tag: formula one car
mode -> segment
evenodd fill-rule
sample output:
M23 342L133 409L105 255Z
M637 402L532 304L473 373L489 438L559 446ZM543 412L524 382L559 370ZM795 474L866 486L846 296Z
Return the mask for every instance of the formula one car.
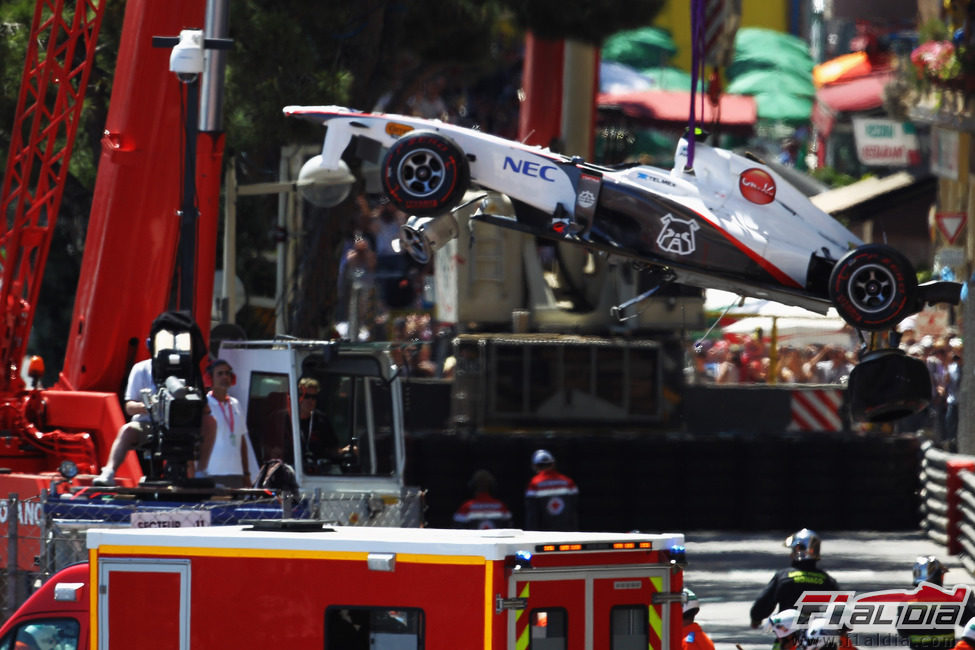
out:
M367 113L336 106L287 106L284 114L323 123L327 128L320 161L325 169L337 169L346 154L379 164L384 195L411 217L400 233L402 243L413 258L422 264L457 231L452 212L472 186L499 192L512 199L515 217L478 212L471 218L631 260L660 283L676 282L773 300L825 313L831 306L860 333L892 330L902 319L921 310L925 304L959 302L961 285L953 282L918 283L911 263L899 251L882 244L864 243L758 159L711 147L695 138L693 168L687 165L691 143L686 137L678 142L674 168L667 170L644 165L608 167L440 121L391 114ZM925 366L892 348L876 349L865 343L860 362L850 378L850 403L853 419L871 421L894 420L926 407L931 387Z

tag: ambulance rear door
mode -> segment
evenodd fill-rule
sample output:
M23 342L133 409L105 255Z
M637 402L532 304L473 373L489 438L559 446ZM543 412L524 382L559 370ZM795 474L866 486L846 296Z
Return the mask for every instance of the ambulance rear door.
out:
M100 558L98 564L98 631L97 650L136 648L140 650L187 650L190 646L190 560L184 559Z
M616 566L575 568L567 567L535 569L513 572L508 582L508 603L517 603L517 607L508 607L508 649L515 650L660 650L670 650L669 607L679 606L680 594L671 594L671 573L667 567L642 565L636 566Z

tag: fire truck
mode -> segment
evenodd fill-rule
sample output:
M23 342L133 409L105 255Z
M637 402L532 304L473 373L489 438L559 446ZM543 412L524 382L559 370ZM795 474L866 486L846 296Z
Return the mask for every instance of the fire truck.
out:
M214 528L93 529L87 534L90 562L65 569L36 592L0 630L0 648L34 636L56 639L64 649L129 648L249 647L415 649L477 648L519 650L611 648L677 650L681 645L684 538L679 534L544 532L509 529L471 530L342 527L313 520L277 520Z

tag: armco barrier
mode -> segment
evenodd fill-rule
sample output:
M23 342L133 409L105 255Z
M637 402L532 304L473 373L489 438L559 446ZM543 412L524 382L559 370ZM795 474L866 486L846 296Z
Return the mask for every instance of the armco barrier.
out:
M922 519L922 526L932 540L945 547L950 555L961 554L963 563L970 572L975 566L975 456L947 453L928 442L922 447L921 482L920 498Z

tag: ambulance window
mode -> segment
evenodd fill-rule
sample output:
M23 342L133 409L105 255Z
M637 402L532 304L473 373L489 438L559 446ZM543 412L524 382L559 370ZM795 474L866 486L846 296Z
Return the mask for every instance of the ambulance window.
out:
M642 650L647 648L649 643L648 634L648 608L644 605L630 605L626 606L616 606L611 609L611 650Z
M567 646L567 613L564 608L532 609L530 616L530 650L565 650Z
M421 650L424 646L424 618L422 609L410 608L368 607L332 607L327 608L325 615L325 650Z
M42 650L77 650L79 642L80 627L77 620L66 618L57 619L36 619L21 625L12 630L0 641L0 650L13 650L17 648L38 648Z

